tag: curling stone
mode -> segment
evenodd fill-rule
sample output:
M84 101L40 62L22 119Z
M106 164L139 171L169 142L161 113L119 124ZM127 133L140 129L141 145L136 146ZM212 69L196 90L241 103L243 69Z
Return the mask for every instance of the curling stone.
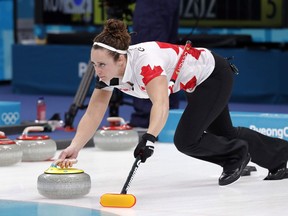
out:
M61 168L57 166L57 162L54 162L45 172L38 177L37 186L38 192L42 195L48 198L53 199L65 199L78 198L84 196L90 192L91 186L91 181L90 176L81 169L71 168Z
M33 131L43 131L45 127L39 126L33 126L29 127L26 127L23 132L21 136L20 136L16 139L16 143L20 146L23 152L22 161L28 162L29 161L44 161L53 158L56 152L57 148L56 142L46 135L28 135L28 132Z
M22 159L22 151L19 145L18 145L12 140L7 139L5 139L0 140L0 166L8 166L13 165L21 161Z
M120 117L108 117L107 120L110 124L110 126L104 126L99 130L97 130L93 138L96 147L97 147L103 150L117 151L126 150L130 149L134 147L138 144L139 138L138 134L132 127L125 123L124 119Z

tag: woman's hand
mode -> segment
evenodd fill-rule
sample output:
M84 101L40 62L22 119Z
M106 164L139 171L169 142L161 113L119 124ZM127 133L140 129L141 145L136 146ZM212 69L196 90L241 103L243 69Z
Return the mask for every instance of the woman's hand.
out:
M63 150L60 154L58 158L59 162L56 164L62 168L66 168L74 166L73 165L73 163L69 160L64 160L67 159L76 159L78 155L79 151L79 149L77 149L77 148L70 145L70 146Z

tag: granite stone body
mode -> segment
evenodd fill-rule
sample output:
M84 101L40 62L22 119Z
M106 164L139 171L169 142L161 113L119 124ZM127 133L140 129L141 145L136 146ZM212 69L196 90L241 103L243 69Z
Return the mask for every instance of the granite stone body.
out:
M91 181L90 176L86 173L82 172L84 173L68 174L49 174L45 173L41 174L38 178L37 185L38 192L42 195L48 198L53 199L68 199L77 198L85 195L89 193L91 188Z
M22 151L19 145L17 145L14 141L10 140L6 139L8 140L0 140L0 166L8 166L13 165L19 162L21 162L22 158Z

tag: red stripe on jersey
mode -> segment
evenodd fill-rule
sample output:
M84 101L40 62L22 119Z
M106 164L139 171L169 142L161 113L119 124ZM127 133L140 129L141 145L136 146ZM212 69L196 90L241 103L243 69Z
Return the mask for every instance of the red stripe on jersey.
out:
M171 44L163 42L157 42L159 41L156 42L158 46L162 49L166 49L169 48L173 49L176 53L178 56L179 50L179 49L178 45Z
M171 43L159 42L158 41L156 42L158 46L162 49L166 49L169 48L173 49L176 53L178 56L179 51L179 47L178 45L170 44ZM202 51L206 51L202 49L200 50L199 50L195 48L191 47L188 52L189 54L197 60L198 60L200 56ZM184 46L180 46L182 48L184 48Z
M164 70L160 67L162 66L154 66L153 70L149 64L147 66L143 66L141 72L141 76L142 74L143 78L142 80L145 85L146 85L154 78L158 76L160 76L163 71Z
M206 51L202 49L200 50L193 48L191 48L188 52L189 54L197 60L198 60L200 56L202 51Z

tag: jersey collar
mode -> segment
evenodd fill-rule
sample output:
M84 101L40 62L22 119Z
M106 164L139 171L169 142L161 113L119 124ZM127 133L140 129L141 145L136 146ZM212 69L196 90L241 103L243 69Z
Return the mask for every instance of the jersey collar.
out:
M132 71L133 73L132 68L130 62L131 54L128 49L127 57L127 61L125 70L124 75L122 79L123 84L124 83L131 82L132 80Z

